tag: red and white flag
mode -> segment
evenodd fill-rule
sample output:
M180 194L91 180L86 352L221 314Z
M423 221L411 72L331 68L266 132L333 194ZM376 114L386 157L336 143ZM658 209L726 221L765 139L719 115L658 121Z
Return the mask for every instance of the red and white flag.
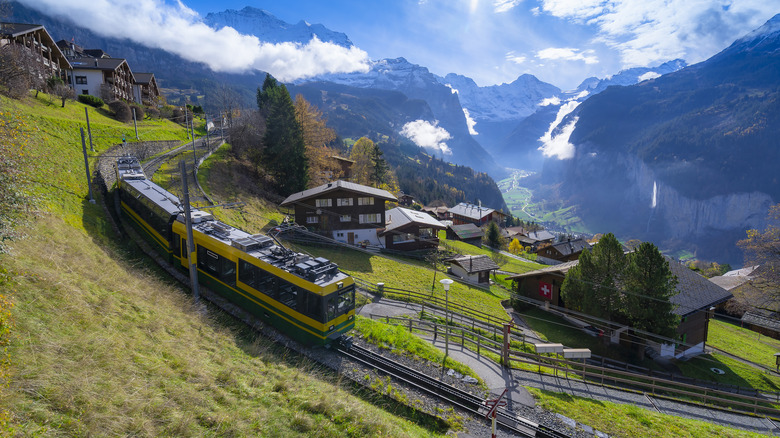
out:
M552 284L543 282L539 282L539 294L544 298L552 300Z

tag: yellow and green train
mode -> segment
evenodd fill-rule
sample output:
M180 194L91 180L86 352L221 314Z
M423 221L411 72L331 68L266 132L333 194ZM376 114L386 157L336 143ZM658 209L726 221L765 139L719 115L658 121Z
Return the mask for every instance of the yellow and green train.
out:
M191 213L195 250L193 254L200 283L290 337L308 345L326 345L338 339L354 327L355 303L355 286L353 278L340 271L337 265L324 258L316 258L289 250L270 237L258 234L253 235L218 221L209 212L193 209ZM182 204L177 197L145 178L138 161L132 157L122 157L117 161L117 176L121 217L128 222L171 264L184 272L188 271L187 232Z

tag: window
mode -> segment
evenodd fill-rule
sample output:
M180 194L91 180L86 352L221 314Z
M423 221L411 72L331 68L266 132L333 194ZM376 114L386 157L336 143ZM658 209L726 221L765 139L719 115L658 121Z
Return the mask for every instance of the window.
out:
M353 204L353 198L337 198L337 206L352 206Z
M327 316L329 320L333 320L338 316L346 313L351 310L354 310L355 306L355 295L354 286L351 286L343 290L328 297Z
M359 222L360 224L371 223L380 223L381 221L381 214L377 213L373 214L363 214L359 215Z
M413 241L415 240L415 235L410 233L404 233L402 234L394 234L393 237L393 243L397 243Z
M418 232L420 237L425 237L427 238L434 237L433 229L431 228L420 228Z
M372 197L359 197L358 200L358 205L374 205L374 198Z
M87 89L83 89L82 92L83 95L89 95L89 91Z
M87 77L85 76L75 76L75 83L84 85L87 84Z
M332 203L332 199L328 198L329 199L316 199L315 202L316 207L331 207Z
M236 264L227 258L218 254L197 244L197 262L198 268L221 281L231 286L235 286L236 270Z
M306 222L309 224L314 224L318 223L318 217L316 216L310 216L306 218Z
M244 260L239 260L239 280L254 289L272 298L276 299L277 291L276 282L277 284L277 278L266 271Z
M350 222L351 220L351 215L341 215L340 218L340 222Z

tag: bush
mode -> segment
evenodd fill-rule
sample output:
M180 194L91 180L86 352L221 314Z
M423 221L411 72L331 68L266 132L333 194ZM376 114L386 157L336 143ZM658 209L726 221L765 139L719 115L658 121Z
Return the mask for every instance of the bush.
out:
M145 110L147 115L152 119L159 119L161 115L161 114L160 110L154 107L147 107Z
M84 104L92 106L96 108L100 108L104 105L104 101L98 97L84 94L80 94L78 97L78 101Z
M140 105L135 103L130 105L133 110L134 108L136 115L135 113L136 120L143 120L145 117L145 113L144 108ZM132 111L131 109L131 113L132 115Z
M125 101L117 100L110 103L109 106L110 109L114 115L115 119L121 122L127 123L133 120L132 117L132 112L129 105Z

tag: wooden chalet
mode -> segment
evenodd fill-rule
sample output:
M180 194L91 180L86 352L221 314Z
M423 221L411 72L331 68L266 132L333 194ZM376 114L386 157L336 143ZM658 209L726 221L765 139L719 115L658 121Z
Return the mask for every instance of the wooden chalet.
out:
M135 96L133 86L136 82L133 74L125 59L117 58L78 58L71 61L72 68L73 86L77 94L88 94L109 101L118 99L133 101Z
M484 231L480 228L473 224L464 224L462 225L451 225L447 227L446 234L447 239L452 240L458 240L481 248Z
M478 205L469 204L464 202L453 207L448 210L448 214L454 225L473 224L480 227L492 221L503 224L507 215L496 210Z
M385 190L346 181L338 180L288 196L279 206L292 209L297 224L329 236L338 241L351 244L360 244L381 245L378 234L386 227L385 210L385 201L397 202L396 197Z
M384 238L386 248L405 251L436 248L439 242L438 231L446 228L443 224L426 213L400 207L396 207L385 212L386 222L386 229L379 234Z
M591 247L589 243L583 239L576 239L574 240L569 240L556 243L537 249L537 262L547 264L555 264L569 261L578 260L579 256L583 250L590 250Z
M491 272L500 268L488 255L481 255L473 256L470 255L466 256L458 256L444 261L451 265L449 270L451 274L471 282L485 284L489 284L490 280L489 277Z
M160 96L160 91L158 87L156 79L153 73L134 73L135 82L133 85L135 101L143 105L150 106L156 106Z
M30 74L35 75L38 81L45 81L52 77L60 78L67 83L67 73L71 68L71 64L42 25L0 22L0 48L11 45L24 49L33 62L27 66L30 70Z
M414 204L414 197L411 195L407 194L403 192L399 192L398 197L398 201L399 205L404 206L410 206Z

